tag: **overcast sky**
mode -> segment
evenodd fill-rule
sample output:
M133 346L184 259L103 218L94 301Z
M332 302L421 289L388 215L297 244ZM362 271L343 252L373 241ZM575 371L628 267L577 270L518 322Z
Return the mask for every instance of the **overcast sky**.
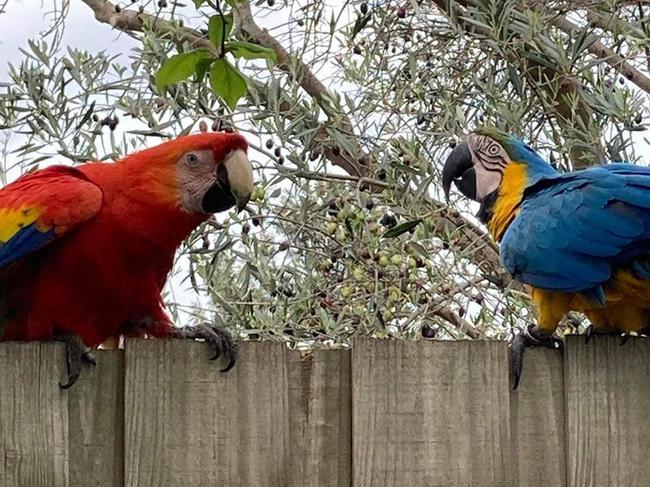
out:
M0 67L6 66L7 62L17 63L22 56L18 48L25 47L28 38L37 38L40 33L46 31L52 23L54 18L52 11L55 4L61 4L62 0L9 0L5 8L5 12L0 15ZM116 54L121 53L128 55L128 51L135 46L135 41L129 37L111 29L108 25L99 23L95 20L90 8L78 0L71 0L69 14L65 23L65 35L62 45L69 46L94 52L105 51ZM5 68L0 68L0 81L6 81Z
M0 14L0 83L8 81L7 63L19 63L22 55L19 48L26 48L28 39L36 38L50 27L55 17L52 11L55 5L60 5L63 0L8 0L5 5L4 0L0 0L0 11L4 5L5 11ZM126 35L112 29L107 25L96 21L89 7L78 0L70 0L70 10L66 17L64 34L62 45L85 50L94 53L105 51L110 54L118 54L123 57L119 60L123 64L128 64L128 57L132 48L136 46L136 41ZM196 295L176 278L172 287L177 300L190 305L196 300ZM634 133L635 147L637 155L646 154L645 165L650 162L650 146L646 140L646 132ZM272 26L281 23L281 16L287 15L285 10L283 13L275 12L263 19L257 18L262 25ZM184 11L196 15L190 0L186 0L188 6ZM13 138L13 146L20 144ZM147 143L156 144L158 139ZM11 161L2 161L8 166ZM149 4L152 0L144 0Z

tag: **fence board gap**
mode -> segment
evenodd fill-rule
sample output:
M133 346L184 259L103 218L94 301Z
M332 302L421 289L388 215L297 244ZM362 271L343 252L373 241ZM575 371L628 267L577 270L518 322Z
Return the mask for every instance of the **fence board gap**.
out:
M70 487L122 487L124 479L124 385L123 350L95 350L97 365L93 367L85 366L79 379L69 391L69 425Z
M510 393L513 476L513 485L524 487L543 485L566 487L565 414L563 364L563 352L556 350L533 348L526 351L522 378L517 390Z
M290 478L289 485L293 487L339 487L349 486L351 480L350 375L350 350L323 350L304 353L294 351L288 353L289 401L289 416L291 459L289 470Z

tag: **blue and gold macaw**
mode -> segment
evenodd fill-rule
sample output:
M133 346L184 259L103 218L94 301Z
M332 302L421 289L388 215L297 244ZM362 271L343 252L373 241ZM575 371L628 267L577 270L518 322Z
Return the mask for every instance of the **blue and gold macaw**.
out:
M480 203L479 217L486 225L492 238L499 243L502 264L514 278L530 287L531 296L538 312L538 323L516 337L512 346L515 388L519 381L525 346L554 345L552 335L565 314L570 311L583 312L591 322L594 333L642 332L650 326L650 168L623 163L611 164L568 173L558 173L533 149L517 138L495 129L482 128L476 131L450 153L443 169L443 188L448 198L452 180L462 194Z

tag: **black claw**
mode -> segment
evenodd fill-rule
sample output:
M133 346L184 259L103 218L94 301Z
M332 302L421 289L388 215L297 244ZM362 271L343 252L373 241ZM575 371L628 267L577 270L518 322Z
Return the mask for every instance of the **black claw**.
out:
M234 366L236 362L236 353L232 353L231 356L229 363L227 364L225 368L221 369L221 372L224 373L230 371Z
M511 369L513 377L513 390L516 390L520 381L523 368L523 360L525 349L529 347L537 347L542 346L554 349L561 349L563 346L562 341L539 330L536 326L530 325L526 330L522 330L519 334L515 335L511 344Z
M619 342L619 346L622 346L629 340L630 336L629 334L622 334L621 337L621 341Z
M82 354L82 358L85 362L90 364L93 365L97 365L97 362L95 357L93 353L89 350L88 351Z
M518 334L513 338L511 346L511 367L514 383L513 390L516 390L519 384L520 379L523 366L523 357L527 342L526 338L523 332Z
M211 350L209 360L213 361L217 360L220 356L228 357L228 363L220 372L226 372L232 369L236 362L237 358L237 347L232 338L229 332L221 328L206 323L195 326L180 328L174 335L180 338L202 339L207 342Z
M61 389L65 390L71 387L75 383L79 376L79 374L73 375L69 374L67 383L63 383L59 382L59 385Z
M96 366L96 360L89 347L85 345L79 336L71 333L64 333L55 337L56 340L63 341L66 346L66 358L68 378L66 383L58 383L62 389L68 389L76 382L81 373L82 361Z
M68 376L68 381L65 383L58 383L62 389L68 389L74 384L80 375L82 359L82 353L78 346L77 347L73 340L66 340L66 357Z
M212 355L209 358L210 361L214 361L218 359L221 355L221 351L219 346L217 346L212 343L210 343L210 344L213 349Z
M594 335L594 329L593 325L589 325L585 330L585 344L588 344L591 340Z

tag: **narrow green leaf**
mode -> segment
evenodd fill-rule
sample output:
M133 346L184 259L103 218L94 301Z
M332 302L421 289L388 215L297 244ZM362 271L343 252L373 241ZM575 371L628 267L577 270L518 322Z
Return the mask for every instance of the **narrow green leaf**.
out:
M231 32L233 24L233 18L232 14L228 14L223 17L218 14L210 17L208 25L208 36L210 40L216 47L221 48L223 38L228 38Z
M426 258L430 257L430 254L422 245L415 241L410 241L408 245L419 255L422 257Z
M207 0L193 0L194 3L196 8L200 8L205 2Z
M422 218L419 218L414 220L403 223L392 228L385 232L383 235L384 238L394 238L407 232L414 228L422 222Z
M209 52L205 49L201 48L185 53L175 55L166 61L158 71L156 75L156 87L161 93L166 86L174 84L184 80L192 76L196 72L198 64L203 60L210 57Z
M40 48L38 44L30 39L28 39L28 43L32 51L36 56L45 66L49 67L49 58L45 52Z
M275 63L277 62L277 56L274 50L253 43L241 41L229 41L226 46L226 50L233 53L237 57L241 57L247 59L266 59Z
M81 120L77 125L75 128L75 132L79 130L91 117L94 111L95 103L95 101L93 101L88 109L85 113Z
M354 25L352 28L352 40L356 37L359 32L361 32L368 23L372 17L372 13L368 13L365 15L361 15L357 16L357 20L354 21Z
M210 72L210 83L213 91L222 98L231 109L234 109L239 99L246 94L247 89L246 82L244 78L237 69L224 59L219 59L213 62Z

